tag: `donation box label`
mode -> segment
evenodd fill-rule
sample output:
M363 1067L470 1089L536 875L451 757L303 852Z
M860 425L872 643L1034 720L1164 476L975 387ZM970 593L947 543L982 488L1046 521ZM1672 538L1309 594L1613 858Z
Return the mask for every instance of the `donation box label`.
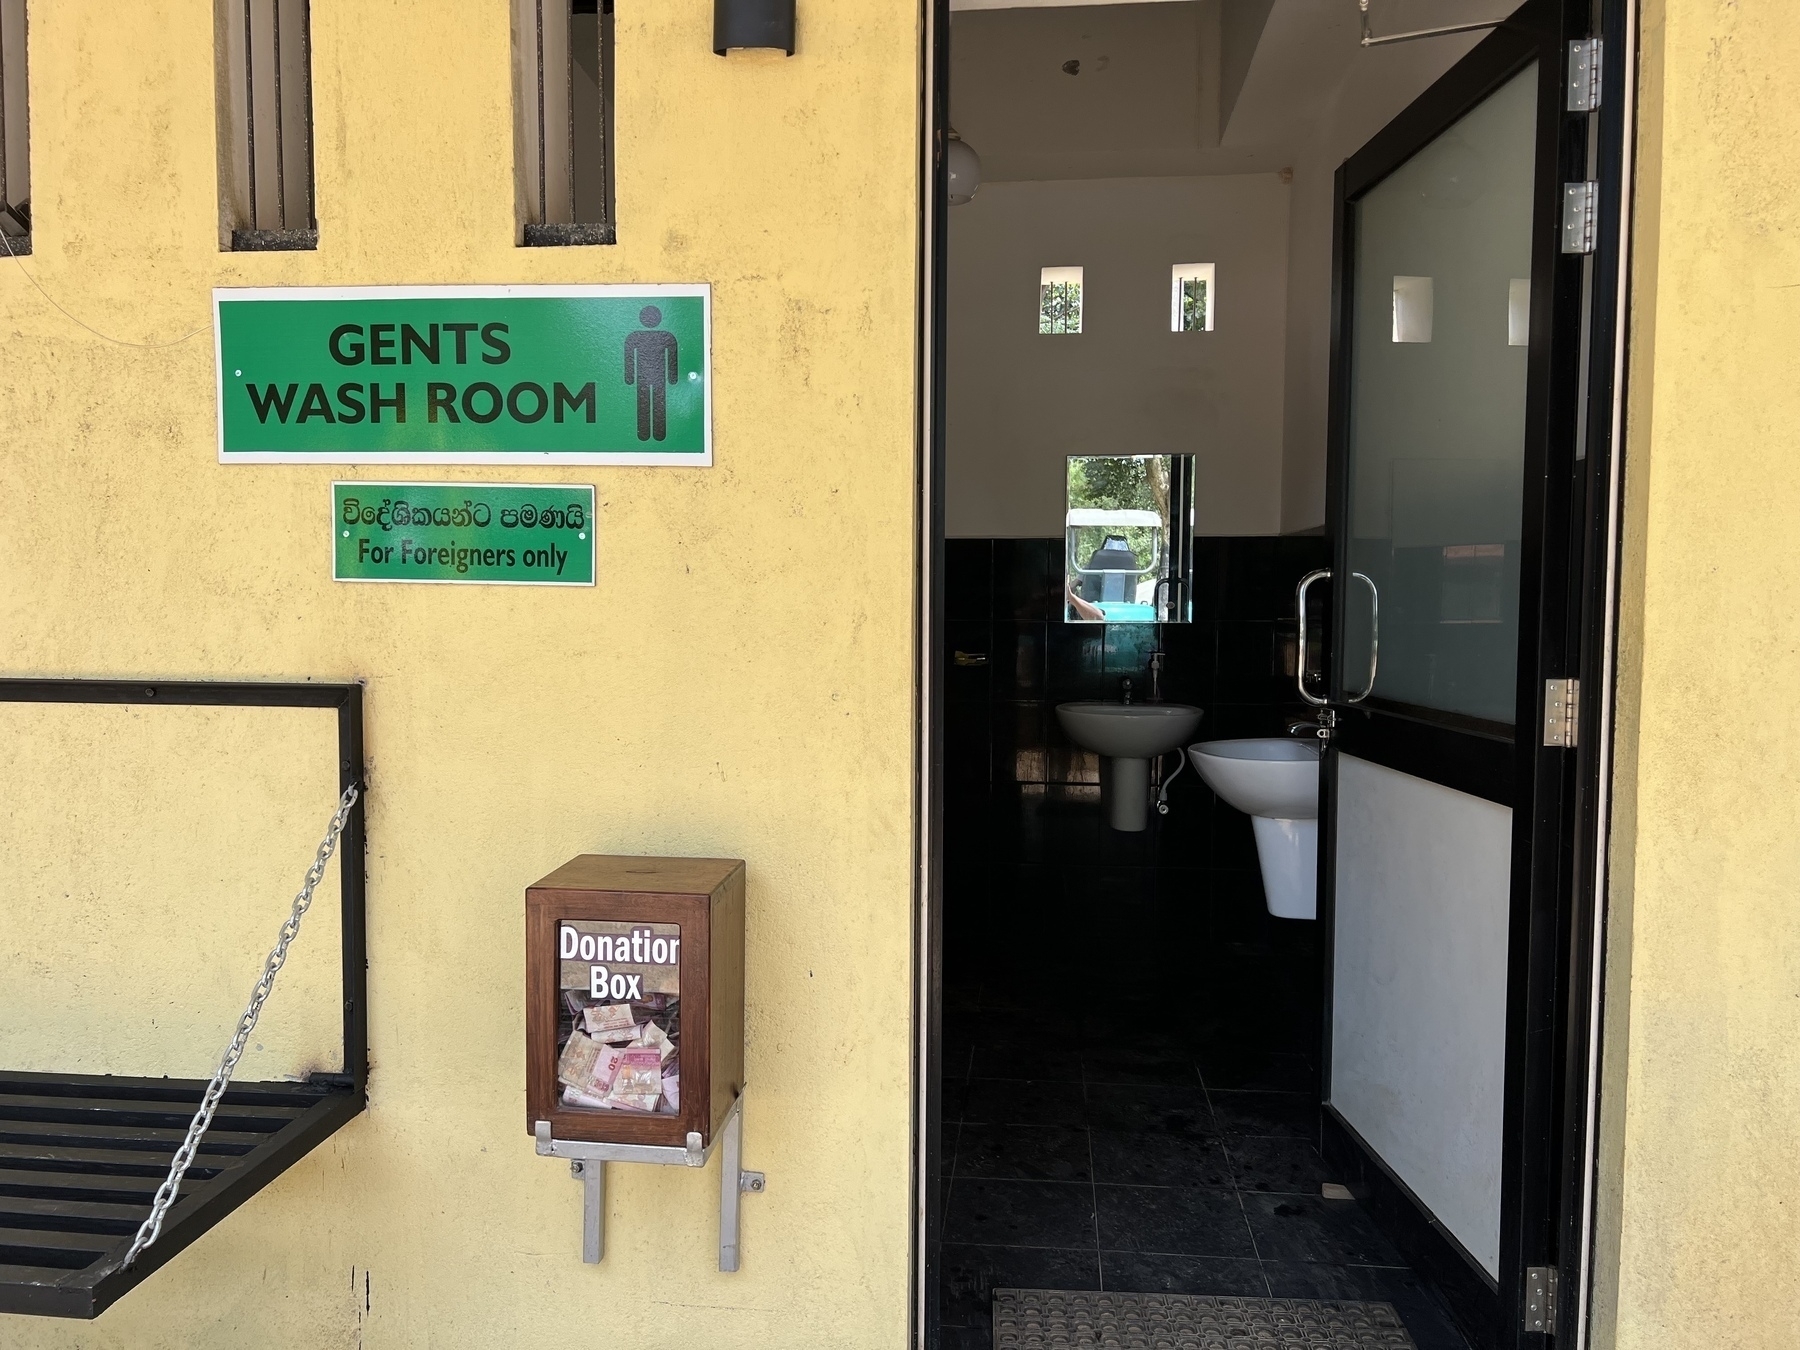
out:
M681 1024L680 989L680 925L666 923L565 920L557 924L558 961L557 1070L561 1104L565 1109L672 1115L679 1113Z
M258 288L214 290L219 453L224 462L709 464L711 455L710 289L707 285L596 286Z
M342 480L332 485L333 579L340 581L429 582L592 586L595 580L594 490L592 486L387 483Z

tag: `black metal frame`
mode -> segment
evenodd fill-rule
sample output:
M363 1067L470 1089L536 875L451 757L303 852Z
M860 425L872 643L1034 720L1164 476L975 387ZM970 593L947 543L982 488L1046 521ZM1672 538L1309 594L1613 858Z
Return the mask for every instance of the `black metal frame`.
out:
M1566 653L1588 696L1580 706L1578 745L1567 766L1569 826L1566 839L1565 963L1556 1004L1561 1014L1554 1085L1558 1091L1559 1136L1546 1142L1557 1162L1555 1209L1543 1218L1553 1229L1562 1290L1556 1330L1559 1345L1582 1345L1591 1283L1595 1127L1587 1112L1590 1093L1597 1108L1599 1085L1597 956L1602 952L1610 746L1611 680L1614 663L1620 489L1623 477L1624 328L1625 272L1629 257L1626 210L1635 109L1631 98L1635 0L1592 0L1594 27L1604 38L1601 84L1606 94L1591 127L1587 151L1590 176L1602 184L1596 246L1590 262L1591 290L1583 433L1585 451L1572 484L1568 526L1573 567L1568 591Z
M917 489L929 495L918 525L916 695L921 714L915 767L916 857L915 1021L921 1032L915 1051L915 1147L913 1211L915 1215L911 1344L936 1350L940 1343L941 1240L945 1194L941 1183L943 967L944 696L946 664L944 502L946 447L948 164L950 21L949 0L924 0L928 23L920 108L921 172L919 369L925 386L917 430Z
M1597 694L1605 671L1611 513L1606 486L1617 453L1612 412L1621 229L1619 204L1628 113L1623 97L1627 0L1530 0L1338 172L1328 523L1344 519L1349 370L1346 343L1353 299L1354 202L1444 129L1534 61L1540 69L1520 604L1516 731L1381 700L1347 704L1341 643L1329 668L1341 726L1336 749L1514 808L1508 969L1500 1278L1494 1282L1328 1104L1324 1140L1329 1155L1356 1179L1409 1258L1433 1276L1478 1344L1512 1350L1535 1342L1522 1319L1526 1267L1558 1266L1571 1296L1584 1269L1587 1123L1581 1109L1590 1087L1591 958L1598 939L1596 864L1603 850L1602 763L1592 697L1584 701L1579 752L1541 746L1545 679L1576 674ZM1589 179L1600 181L1604 209L1596 254L1563 254L1560 237L1562 184ZM1606 97L1597 116L1566 110L1568 43L1596 34L1606 37ZM1330 1086L1333 884L1329 864L1321 869L1321 919L1327 924L1324 1095ZM1322 814L1322 859L1335 856L1336 752L1328 756ZM1560 1300L1558 1334L1572 1344L1580 1331L1577 1297ZM1347 588L1335 587L1331 631L1343 633ZM1347 540L1338 529L1337 574L1345 576Z
M364 761L360 684L171 682L152 680L0 679L0 702L320 708L336 710L340 790L360 787L339 843L344 1069L297 1084L237 1082L229 1088L157 1240L126 1270L122 1260L207 1085L201 1080L0 1072L0 1312L93 1318L365 1109L368 1065Z

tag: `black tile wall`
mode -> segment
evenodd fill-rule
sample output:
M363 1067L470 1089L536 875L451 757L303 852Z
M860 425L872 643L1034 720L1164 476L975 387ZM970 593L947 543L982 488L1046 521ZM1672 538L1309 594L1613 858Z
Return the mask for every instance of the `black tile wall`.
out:
M959 934L990 934L1025 913L1064 913L1134 904L1160 941L1163 974L1179 975L1185 943L1247 945L1304 960L1317 943L1265 914L1250 819L1218 804L1193 772L1168 756L1170 812L1140 836L1112 831L1103 821L1101 760L1068 741L1054 712L1057 702L1119 696L1128 678L1138 699L1149 697L1151 655L1160 645L1165 654L1162 697L1204 709L1198 739L1282 734L1288 722L1309 717L1292 681L1295 583L1326 560L1326 542L1318 536L1197 539L1194 622L1175 626L1065 624L1061 612L1062 542L1055 539L955 539L946 542L946 852L953 861L984 869L983 882L954 887L968 901L947 911L950 959L955 961ZM1021 900L1017 867L1051 866L1050 895L1034 891Z
M945 541L945 609L947 622L973 621L984 624L991 619L993 541L982 539L950 539Z
M1279 734L1288 718L1308 715L1293 684L1294 588L1300 576L1325 562L1326 541L1316 535L1196 539L1195 621L1177 626L1064 624L1061 612L1062 543L1054 539L954 539L946 542L947 645L953 655L946 691L951 702L987 700L995 723L1015 721L1005 705L1039 705L1046 713L1057 702L1086 698L1117 698L1128 677L1139 699L1148 695L1150 656L1160 642L1165 652L1164 699L1197 704L1207 711L1200 737ZM995 783L1091 782L1091 771L1064 778L1050 772L1051 760L1031 758L1010 765L995 757ZM1038 719L1050 748L1065 743L1053 717Z

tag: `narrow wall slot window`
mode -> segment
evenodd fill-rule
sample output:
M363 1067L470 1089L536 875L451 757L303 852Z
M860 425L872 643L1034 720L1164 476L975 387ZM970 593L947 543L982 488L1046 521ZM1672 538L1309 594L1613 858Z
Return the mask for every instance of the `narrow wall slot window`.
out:
M1207 263L1175 264L1172 270L1171 295L1171 332L1210 332L1214 330L1215 308L1215 264Z
M1082 330L1083 286L1083 267L1043 267L1040 280L1039 334L1079 334Z
M521 243L527 247L608 244L615 242L612 157L613 51L614 23L611 0L513 0L515 71L515 174Z
M1433 278L1426 276L1397 276L1393 277L1393 303L1392 340L1396 343L1428 343L1432 341L1434 305Z
M1509 281L1508 316L1508 345L1518 347L1529 346L1530 308L1530 278L1514 278Z
M30 199L25 0L0 0L0 234L6 237L0 247L16 255L30 254L31 209Z
M313 167L312 105L310 71L310 12L308 0L219 0L215 8L218 44L224 58L218 65L225 88L218 90L221 248L236 251L301 250L317 248Z

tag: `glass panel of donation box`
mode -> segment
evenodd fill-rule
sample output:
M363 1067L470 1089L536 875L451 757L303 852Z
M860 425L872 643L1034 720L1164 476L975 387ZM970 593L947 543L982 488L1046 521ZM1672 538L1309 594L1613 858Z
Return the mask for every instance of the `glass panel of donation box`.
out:
M669 1115L679 1113L680 967L681 928L676 924L565 920L557 924L560 1000L557 1031L557 1071L562 1107L573 1110Z

